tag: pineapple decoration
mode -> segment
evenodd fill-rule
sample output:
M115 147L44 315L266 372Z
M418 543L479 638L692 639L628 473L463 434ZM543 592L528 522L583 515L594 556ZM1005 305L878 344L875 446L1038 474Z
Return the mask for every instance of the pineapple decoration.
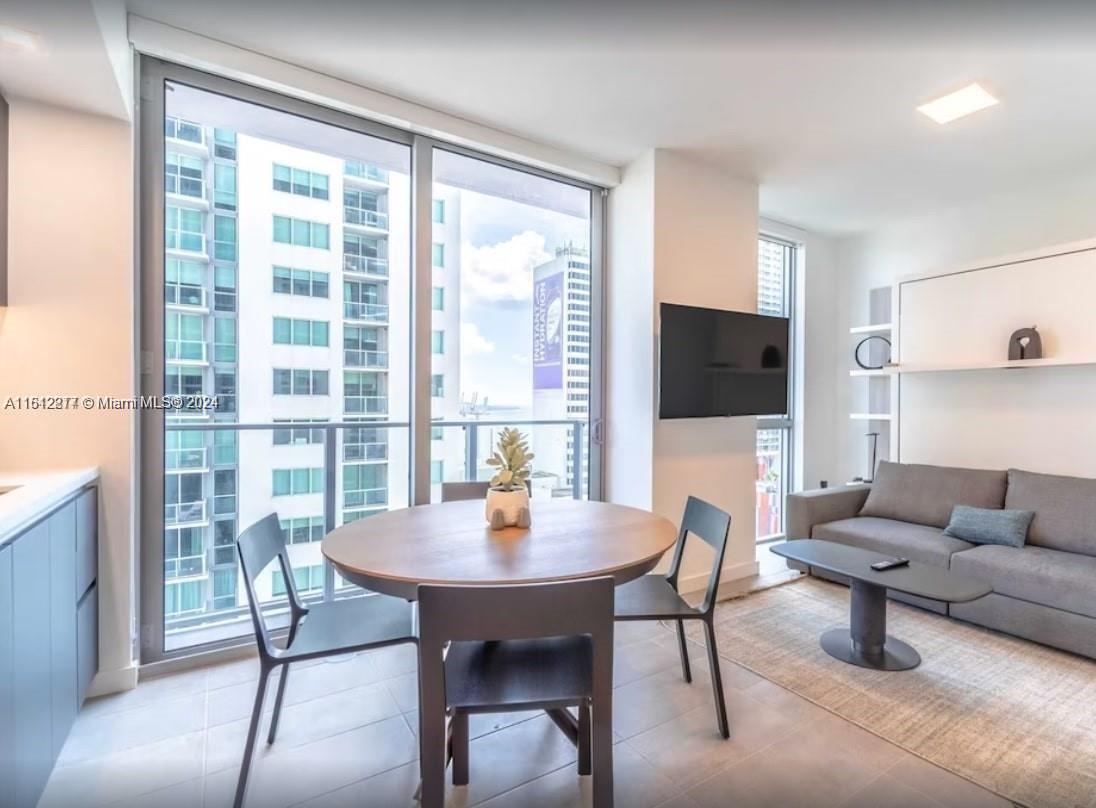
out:
M486 502L486 517L494 530L509 526L528 527L530 523L529 494L528 483L531 472L531 461L535 456L529 450L526 436L515 428L506 428L501 431L494 453L486 462L497 470L491 481Z

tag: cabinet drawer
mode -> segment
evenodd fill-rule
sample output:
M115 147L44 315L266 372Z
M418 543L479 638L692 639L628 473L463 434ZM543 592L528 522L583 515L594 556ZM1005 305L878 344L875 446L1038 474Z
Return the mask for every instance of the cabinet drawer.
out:
M83 492L76 500L76 598L80 598L97 578L97 491L97 486Z
M96 584L86 593L77 610L77 664L78 698L81 703L84 699L91 682L98 670L98 601Z

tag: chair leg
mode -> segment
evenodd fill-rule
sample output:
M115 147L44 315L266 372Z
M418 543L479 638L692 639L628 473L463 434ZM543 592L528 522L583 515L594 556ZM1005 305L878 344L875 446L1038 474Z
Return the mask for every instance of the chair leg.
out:
M716 647L714 624L705 619L706 641L713 688L720 734L724 739L728 739L730 735L724 695L722 684L720 665Z
M580 776L590 775L592 770L591 749L591 709L589 701L585 700L579 703L578 726L578 772Z
M234 808L242 808L259 724L262 715L268 680L271 670L265 666L261 668L245 747L244 756L237 785L234 801Z
M685 631L684 621L678 620L676 624L683 678L688 683L692 682L691 670Z
M595 699L592 710L591 732L593 767L593 808L613 808L613 741L611 695L609 698Z
M278 727L289 670L289 665L287 664L282 666L272 717L267 740L268 745L274 743Z
M451 721L452 782L454 786L463 786L468 784L469 780L469 717L467 713L454 712Z

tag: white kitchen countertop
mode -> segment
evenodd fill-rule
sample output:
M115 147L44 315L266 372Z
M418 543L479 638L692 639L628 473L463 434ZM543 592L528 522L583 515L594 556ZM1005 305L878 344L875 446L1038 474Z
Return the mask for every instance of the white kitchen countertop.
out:
M56 506L83 487L99 479L99 470L96 466L90 468L31 472L0 471L0 489L15 487L10 491L0 494L0 547L5 544Z

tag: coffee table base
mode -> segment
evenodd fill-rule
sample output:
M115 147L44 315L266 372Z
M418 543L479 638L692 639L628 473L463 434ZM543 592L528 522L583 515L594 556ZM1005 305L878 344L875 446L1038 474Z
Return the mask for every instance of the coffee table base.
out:
M918 666L922 658L912 646L890 635L885 635L885 643L881 652L876 654L866 653L854 644L849 627L826 631L820 638L821 647L831 656L844 662L871 669L891 671L909 670Z

